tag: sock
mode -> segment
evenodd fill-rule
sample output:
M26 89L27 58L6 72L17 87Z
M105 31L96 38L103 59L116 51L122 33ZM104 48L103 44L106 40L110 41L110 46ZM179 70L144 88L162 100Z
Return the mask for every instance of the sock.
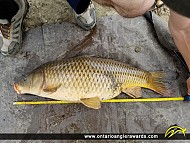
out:
M76 8L76 11L74 11L78 14L80 14L84 12L88 7L90 3L90 0L80 0Z

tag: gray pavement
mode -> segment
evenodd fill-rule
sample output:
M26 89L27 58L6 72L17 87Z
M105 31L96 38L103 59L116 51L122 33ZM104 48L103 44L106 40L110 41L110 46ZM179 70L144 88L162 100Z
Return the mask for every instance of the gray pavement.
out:
M13 57L5 57L0 55L0 104L0 133L89 133L164 133L169 126L175 124L187 128L188 133L190 129L190 115L187 110L190 109L190 103L186 103L177 101L171 102L131 103L102 103L102 107L99 111L88 108L81 104L57 105L13 105L13 101L36 100L45 100L44 98L28 95L17 95L13 88L14 79L19 76L28 72L40 65L49 61L57 59L81 55L90 55L98 57L109 58L125 62L141 69L149 71L156 71L163 70L169 74L176 72L180 75L176 78L170 78L166 81L173 92L173 96L181 96L186 94L186 82L187 74L184 68L172 54L171 49L175 48L165 23L156 16L155 20L157 23L160 43L158 40L155 32L151 24L143 17L139 17L131 19L118 16L111 16L107 17L102 17L98 22L96 27L91 31L85 31L75 25L66 22L61 24L47 25L29 30L24 36L23 41L23 47L20 53ZM150 90L143 89L143 97L162 97ZM119 97L125 98L125 95L120 95Z

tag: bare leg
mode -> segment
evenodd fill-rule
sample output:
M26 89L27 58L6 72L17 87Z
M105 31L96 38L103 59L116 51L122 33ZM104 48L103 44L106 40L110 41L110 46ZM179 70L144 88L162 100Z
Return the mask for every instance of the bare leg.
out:
M115 9L121 16L128 17L134 17L142 15L151 8L151 7L154 3L155 0L93 0L102 5L112 6L111 7L115 8Z
M190 18L188 18L178 14L175 12L171 10L170 14L169 23L169 28L171 32L174 39L175 43L177 47L181 53L183 57L186 62L189 69L190 71ZM188 91L189 96L190 94L190 78L188 78L187 83Z

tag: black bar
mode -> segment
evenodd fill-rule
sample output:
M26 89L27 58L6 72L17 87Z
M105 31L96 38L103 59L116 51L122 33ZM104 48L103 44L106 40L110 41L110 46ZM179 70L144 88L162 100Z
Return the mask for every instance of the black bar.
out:
M3 133L5 134L0 134L0 140L190 140L190 134L186 134L185 136L182 134L176 134L169 138L165 137L165 134L146 134L142 133L136 134L132 134L120 133L122 134L108 133L91 134L59 134L61 133L55 134L46 133L32 134L25 134L7 133Z

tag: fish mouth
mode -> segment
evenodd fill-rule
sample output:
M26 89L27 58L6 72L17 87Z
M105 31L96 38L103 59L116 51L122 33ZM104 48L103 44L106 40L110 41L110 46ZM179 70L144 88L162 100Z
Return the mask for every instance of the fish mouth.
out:
M19 88L18 84L14 83L14 90L18 93L16 94L21 94L21 90L19 90Z

